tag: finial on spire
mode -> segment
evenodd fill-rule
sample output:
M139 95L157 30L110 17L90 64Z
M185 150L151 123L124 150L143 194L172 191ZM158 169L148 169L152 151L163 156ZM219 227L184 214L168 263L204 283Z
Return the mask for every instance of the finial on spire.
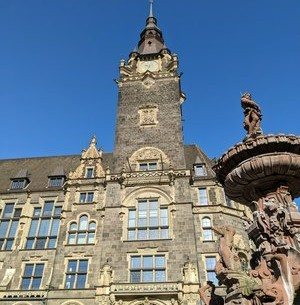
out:
M149 17L153 17L153 0L149 0L150 4L150 10Z

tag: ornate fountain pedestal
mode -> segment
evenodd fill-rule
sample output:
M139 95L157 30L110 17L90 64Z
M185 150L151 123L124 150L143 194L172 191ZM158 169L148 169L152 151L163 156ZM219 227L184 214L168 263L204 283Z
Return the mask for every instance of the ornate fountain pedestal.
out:
M221 234L219 252L221 258L216 267L216 272L220 283L226 285L227 289L226 305L240 304L245 305L293 305L296 292L300 286L300 215L292 199L300 196L300 138L293 135L263 135L260 126L261 113L259 107L251 99L251 94L245 94L242 98L242 105L245 110L245 118L244 125L249 134L244 140L228 150L217 162L215 169L219 182L223 185L226 195L231 199L249 206L253 213L253 220L245 219L245 225L250 239L254 242L256 249L252 256L248 270L243 270L241 263L232 246L232 242L235 231L232 227L215 228L215 232Z

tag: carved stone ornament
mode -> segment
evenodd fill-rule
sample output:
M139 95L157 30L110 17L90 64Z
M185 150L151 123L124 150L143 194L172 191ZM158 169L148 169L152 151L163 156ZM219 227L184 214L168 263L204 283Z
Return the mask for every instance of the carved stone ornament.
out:
M196 282L198 278L197 273L196 265L189 260L188 261L184 263L183 270L183 281L186 283L194 283Z
M164 152L157 148L153 147L145 147L140 149L133 153L133 155L129 158L129 162L132 168L137 170L139 165L139 162L144 161L157 161L158 165L158 168L163 169L161 168L168 169L169 169L171 162L170 160Z
M140 119L139 123L141 127L154 126L158 124L157 118L158 108L157 106L147 105L146 106L142 106L138 111Z
M108 264L105 264L100 271L100 278L99 282L100 286L109 286L113 279L112 275L113 273L112 267Z
M75 171L70 173L69 176L70 179L78 179L85 178L86 170L87 167L92 167L94 170L94 175L92 175L96 178L101 177L105 177L105 171L103 170L102 163L102 149L98 150L96 146L97 144L96 140L96 136L94 136L91 141L89 146L87 150L83 150L82 152L80 165L77 167Z

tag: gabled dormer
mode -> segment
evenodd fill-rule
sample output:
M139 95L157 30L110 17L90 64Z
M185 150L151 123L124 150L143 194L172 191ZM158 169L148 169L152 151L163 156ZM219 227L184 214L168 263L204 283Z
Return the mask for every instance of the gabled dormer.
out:
M82 150L81 158L80 161L80 165L77 167L75 171L70 173L69 176L69 180L89 180L99 178L104 178L105 176L105 172L102 166L102 149L97 149L96 144L97 146L96 137L94 136L91 141L89 146L87 150Z

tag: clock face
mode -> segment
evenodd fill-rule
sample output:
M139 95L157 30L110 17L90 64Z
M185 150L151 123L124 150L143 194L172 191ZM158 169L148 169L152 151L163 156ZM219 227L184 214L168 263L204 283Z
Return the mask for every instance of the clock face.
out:
M143 73L147 71L154 72L155 72L159 70L159 66L158 61L154 60L150 61L141 61L139 64L138 68L138 72Z

